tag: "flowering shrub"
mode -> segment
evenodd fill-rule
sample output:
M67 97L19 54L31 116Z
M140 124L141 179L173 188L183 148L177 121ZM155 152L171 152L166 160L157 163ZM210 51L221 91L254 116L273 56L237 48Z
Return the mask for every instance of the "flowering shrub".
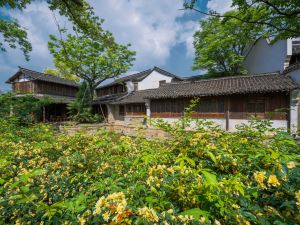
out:
M16 120L0 120L0 224L165 224L281 224L300 224L300 186L299 145L288 133L272 129L273 137L268 136L269 130L256 123L240 127L238 131L233 133L224 132L209 122L200 120L193 124L194 130L190 131L182 126L182 120L172 126L159 120L158 125L173 136L167 140L148 140L142 137L133 138L102 130L93 135L82 133L71 135L57 133L49 126L39 124L22 127ZM184 119L185 126L189 125L190 120Z

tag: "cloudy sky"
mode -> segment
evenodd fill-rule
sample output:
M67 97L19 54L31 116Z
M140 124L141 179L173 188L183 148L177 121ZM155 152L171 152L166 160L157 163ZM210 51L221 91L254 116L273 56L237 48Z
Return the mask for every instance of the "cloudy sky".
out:
M180 10L184 0L88 0L95 9L96 14L101 18L105 19L104 28L112 32L119 43L131 43L131 48L137 52L135 64L128 73L145 70L157 66L167 70L178 75L185 76L196 75L201 73L201 71L192 71L191 68L193 61L194 54L193 45L193 34L198 28L198 22L202 15L193 12ZM35 1L22 12L0 9L0 17L12 17L17 19L21 25L27 29L29 41L32 43L33 49L30 55L30 61L26 62L21 51L8 49L8 52L0 52L0 90L8 90L10 86L4 83L8 77L14 74L20 66L42 72L47 67L53 67L52 57L49 53L47 45L49 38L49 34L57 34L57 28L54 22L53 13L49 10L45 1ZM219 12L223 12L230 8L231 0L200 0L198 7L203 10L212 9ZM56 16L62 26L70 26L66 20L55 13Z

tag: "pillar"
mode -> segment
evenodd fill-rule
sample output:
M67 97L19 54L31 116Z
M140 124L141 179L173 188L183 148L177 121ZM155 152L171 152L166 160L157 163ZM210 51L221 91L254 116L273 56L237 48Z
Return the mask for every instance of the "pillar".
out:
M293 134L297 134L299 127L298 128L299 120L299 104L300 90L295 90L290 93L290 107L289 124L290 132Z
M226 100L226 110L225 114L226 120L226 131L230 130L229 129L230 114L230 97L227 97Z
M147 116L146 121L146 125L149 126L150 124L151 114L150 103L150 99L146 99L145 105L146 107L146 118Z
M114 110L112 105L107 105L108 116L107 117L107 122L110 123L114 122L115 119L114 118L113 110Z
M46 122L46 113L45 106L43 106L42 109L43 118L43 122Z

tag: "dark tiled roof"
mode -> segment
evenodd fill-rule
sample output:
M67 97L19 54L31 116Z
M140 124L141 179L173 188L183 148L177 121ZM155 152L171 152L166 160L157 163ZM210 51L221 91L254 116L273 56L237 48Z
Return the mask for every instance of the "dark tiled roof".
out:
M148 94L149 91L150 91L155 89L151 89L151 90L145 90L139 91L135 91L126 96L125 96L117 101L116 104L123 104L140 103L145 103L145 98Z
M137 73L130 75L125 77L119 78L108 84L100 86L96 89L98 89L111 86L116 84L120 84L122 83L130 80L135 81L141 80L143 79L150 74L152 70L150 69L148 70L147 70Z
M16 78L22 74L28 75L29 76L37 80L39 80L52 83L62 84L64 85L77 87L80 85L74 81L69 80L52 75L48 74L42 73L35 71L23 68L20 68L18 72L7 81L7 83L12 83Z
M299 87L300 86L296 83L288 76L276 73L268 74L246 76L226 77L214 79L205 79L193 82L187 82L187 81L175 83L165 84L158 89L149 91L145 97L150 99L171 98L185 97L208 96L228 95L237 94L258 93L275 92L279 92L290 91Z
M154 67L153 69L150 69L137 73L124 77L117 79L110 83L102 86L100 86L96 89L98 89L111 86L113 85L122 83L127 81L131 81L135 82L140 81L147 77L148 75L154 71L156 71L164 75L179 79L180 80L182 80L183 79L179 77L158 67Z
M127 95L127 93L117 93L119 94L115 94L107 95L99 97L95 100L94 101L95 104L100 104L113 103L117 101L121 98Z
M298 63L297 63L287 67L284 71L283 73L287 74L287 73L300 69L300 62Z

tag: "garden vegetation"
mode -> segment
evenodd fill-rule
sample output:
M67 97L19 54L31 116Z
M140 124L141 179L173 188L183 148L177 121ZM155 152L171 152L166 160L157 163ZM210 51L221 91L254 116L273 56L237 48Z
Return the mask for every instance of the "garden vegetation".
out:
M11 118L0 121L0 224L173 224L239 224L243 225L254 224L300 224L300 187L299 144L286 132L279 130L270 130L268 121L258 121L254 120L231 133L223 131L210 122L199 120L193 123L188 117L171 126L159 120L157 124L172 136L168 139L145 139L142 134L138 137L131 137L102 130L95 134L80 132L73 135L58 133L49 125L42 124L28 125L20 124L18 119ZM188 131L189 126L193 126L193 131Z

